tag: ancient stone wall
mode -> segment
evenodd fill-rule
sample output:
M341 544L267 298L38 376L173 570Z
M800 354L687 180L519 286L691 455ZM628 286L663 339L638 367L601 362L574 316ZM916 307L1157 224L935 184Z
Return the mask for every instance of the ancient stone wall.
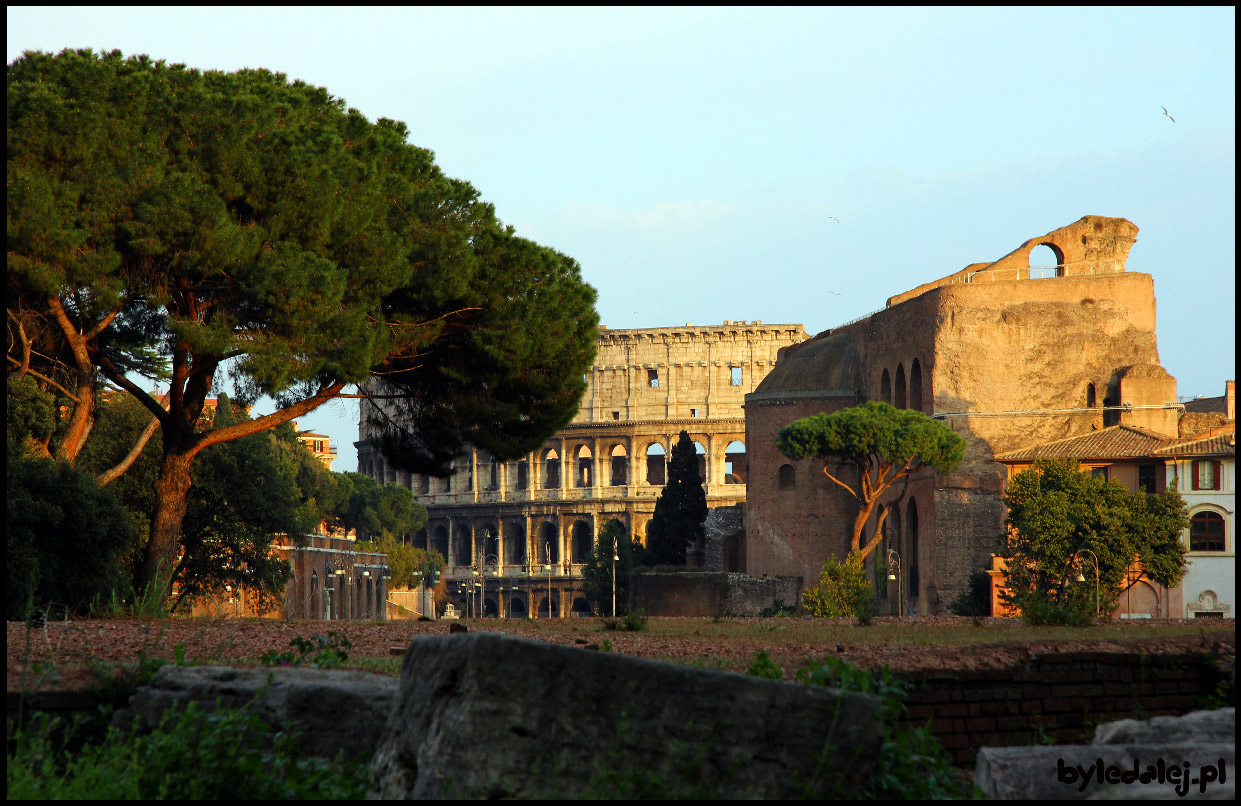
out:
M784 350L777 369L745 402L751 479L747 507L747 573L797 575L812 584L824 559L847 553L857 503L823 475L819 461L790 462L774 448L779 429L798 418L875 399L940 418L967 442L966 459L956 472L942 477L927 472L880 502L891 509L885 530L886 548L896 549L909 578L905 612L938 613L964 588L971 572L985 568L1002 527L1003 508L999 498L1005 473L993 454L1125 422L1176 434L1175 381L1159 366L1155 337L1155 301L1151 276L1124 272L1124 260L1137 228L1125 220L1090 217L1029 242L991 266L1010 270L1026 259L1025 272L1007 278L973 269L892 298L887 309ZM1067 262L1058 276L1031 277L1028 252L1042 242L1056 247ZM869 540L881 509L877 508L863 535Z

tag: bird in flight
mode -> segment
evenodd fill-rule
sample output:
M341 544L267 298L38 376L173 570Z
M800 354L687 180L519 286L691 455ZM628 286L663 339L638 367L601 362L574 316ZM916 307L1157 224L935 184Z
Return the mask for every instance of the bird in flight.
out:
M1175 123L1175 120L1171 115L1166 108L1166 107L1161 106L1161 108L1166 116Z
M829 291L829 293L839 296L840 294L839 292Z
M840 223L839 219L833 216L829 216L829 218L835 221L839 224Z

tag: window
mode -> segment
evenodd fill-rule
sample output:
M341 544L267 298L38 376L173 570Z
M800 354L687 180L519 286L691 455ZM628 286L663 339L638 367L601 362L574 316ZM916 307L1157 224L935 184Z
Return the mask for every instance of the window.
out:
M613 411L612 414L612 419L617 422L620 418L620 412L618 411Z
M1192 490L1221 490L1220 483L1219 463L1211 460L1192 461Z
M648 381L649 388L659 388L659 381L658 370L651 369L647 371Z
M742 385L742 367L731 367L730 370L731 375L730 382L732 386L738 386Z
M1108 467L1095 467L1091 469L1091 475L1106 480L1109 478Z
M1157 492L1156 487L1156 465L1141 465L1138 470L1138 489L1149 494L1154 494Z
M700 411L696 408L691 408L690 411L690 417L693 418L697 418L698 416L698 411Z
M527 490L529 487L529 460L520 460L517 465L517 490Z
M1190 551L1221 552L1225 551L1225 525L1223 517L1212 511L1203 511L1195 514L1191 517L1190 536Z
M795 488L796 482L796 470L791 464L784 464L779 468L778 475L778 488L782 490L786 490Z

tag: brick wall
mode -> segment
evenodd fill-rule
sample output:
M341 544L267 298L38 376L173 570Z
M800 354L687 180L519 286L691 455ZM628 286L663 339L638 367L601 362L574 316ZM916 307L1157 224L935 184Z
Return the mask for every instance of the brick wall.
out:
M1154 716L1187 714L1216 691L1222 680L1228 687L1231 701L1231 680L1210 657L1199 654L1148 655L1140 653L1079 652L1035 656L1010 668L978 671L945 671L905 673L894 675L912 684L905 726L914 727L929 723L931 731L959 765L973 764L979 747L1089 743L1096 724L1129 718L1146 719Z

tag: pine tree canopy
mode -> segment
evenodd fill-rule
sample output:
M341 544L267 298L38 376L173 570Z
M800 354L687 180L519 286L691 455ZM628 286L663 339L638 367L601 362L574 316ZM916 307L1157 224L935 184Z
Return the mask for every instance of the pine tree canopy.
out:
M695 446L686 431L682 430L670 455L667 482L656 503L653 515L647 529L646 563L650 565L684 565L686 561L686 549L700 541L703 535L703 527L708 511L702 477L699 471Z

